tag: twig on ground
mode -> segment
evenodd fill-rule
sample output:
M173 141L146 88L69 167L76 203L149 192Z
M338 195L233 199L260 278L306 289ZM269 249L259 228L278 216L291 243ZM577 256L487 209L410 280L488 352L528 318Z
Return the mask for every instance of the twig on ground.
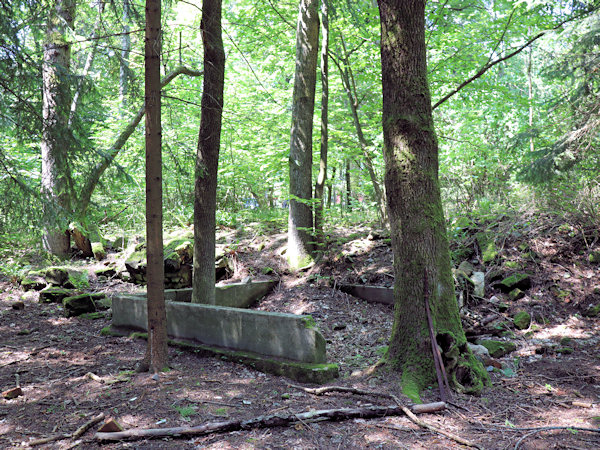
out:
M78 438L82 435L90 428L104 419L104 414L100 413L87 422L81 426L74 432L70 434L62 434L56 435L34 440L27 444L32 447L45 444L59 440L75 438L74 439Z
M290 385L293 387L298 388L315 395L321 395L328 392L347 392L362 395L369 395L389 398L393 399L404 414L414 423L433 432L440 434L464 445L477 448L481 448L480 446L444 430L440 429L417 418L415 412L432 412L431 410L421 411L412 411L401 403L398 397L392 394L361 390L355 388L339 386L327 386L319 388L306 388L295 385ZM432 405L439 405L443 404L444 408L436 409L435 410L445 409L445 403L441 402L427 405L420 405L422 407ZM418 405L416 405L412 407L415 409Z
M528 433L527 433L520 438L515 445L514 449L518 450L522 442L528 437L534 434L545 431L559 430L566 431L582 431L596 433L600 433L600 429L586 428L579 427L559 426L546 426L548 427L528 428L512 428L512 430L522 431L527 430L532 430Z

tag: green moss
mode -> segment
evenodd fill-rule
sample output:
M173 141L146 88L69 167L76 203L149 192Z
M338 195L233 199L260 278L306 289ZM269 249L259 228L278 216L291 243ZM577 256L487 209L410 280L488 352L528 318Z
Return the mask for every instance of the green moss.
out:
M87 271L69 270L68 275L68 279L67 283L71 286L76 289L85 289L89 288L90 284L89 283L89 279Z
M408 397L416 403L422 403L420 396L420 391L425 388L428 383L426 383L423 385L415 378L414 373L405 370L402 374L401 383L402 393Z
M92 252L94 255L95 259L100 260L104 259L106 256L106 252L104 248L104 246L102 242L92 242L91 244Z
M94 320L101 319L106 317L106 314L102 312L94 312L90 313L86 313L79 316L80 318L90 320Z
M557 353L564 354L572 354L574 351L575 350L571 347L561 347L556 350Z
M589 306L583 314L584 316L589 317L595 317L599 315L600 313L600 303L597 303L599 304Z
M495 358L499 358L515 350L516 350L516 345L509 341L485 340L481 340L476 343L482 345L487 348L491 356Z
M314 319L311 315L305 315L307 316L303 316L302 319L304 325L306 329L316 329L317 327L317 325Z
M530 326L531 322L531 318L529 314L525 311L520 311L514 316L513 321L515 327L521 330L527 329Z

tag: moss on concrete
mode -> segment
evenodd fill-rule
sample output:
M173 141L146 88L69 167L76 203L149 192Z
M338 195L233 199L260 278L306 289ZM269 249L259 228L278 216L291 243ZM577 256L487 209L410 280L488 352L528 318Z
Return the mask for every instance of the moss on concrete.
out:
M270 358L250 352L234 351L181 340L168 339L169 345L180 348L193 351L204 356L212 356L240 363L260 371L286 377L296 381L306 383L323 384L339 376L339 365L331 363L304 363L276 358ZM140 338L147 339L147 332L129 332L110 326L101 329L101 336L128 336L133 339Z

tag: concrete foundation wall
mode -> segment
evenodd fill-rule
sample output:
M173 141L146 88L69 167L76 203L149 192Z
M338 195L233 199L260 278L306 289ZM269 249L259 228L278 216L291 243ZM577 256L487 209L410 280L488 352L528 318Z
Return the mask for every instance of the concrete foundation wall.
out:
M279 357L307 363L326 363L325 339L315 327L311 317L280 313L274 313L218 306L166 301L167 317L167 333L171 336L177 338L194 339L202 343L243 351L249 351L268 356ZM112 301L113 327L132 328L147 330L146 298L137 296L115 296Z

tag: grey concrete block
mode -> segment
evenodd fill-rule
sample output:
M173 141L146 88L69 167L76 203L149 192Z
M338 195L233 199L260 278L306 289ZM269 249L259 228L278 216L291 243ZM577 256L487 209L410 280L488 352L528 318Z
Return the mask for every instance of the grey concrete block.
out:
M277 283L277 281L270 280L268 281L255 281L248 283L235 283L218 286L215 289L215 297L216 305L240 308L248 308L258 300L267 294ZM191 302L192 294L192 288L185 288L183 289L171 289L165 290L165 299L170 301L183 302Z
M312 317L289 314L249 310L219 306L168 301L166 305L167 315L167 334L175 338L194 339L204 344L228 348L241 351L249 351L268 356L284 358L307 363L326 363L325 340L314 324ZM147 330L147 318L146 299L142 297L124 295L112 297L113 326L117 327Z
M348 294L365 300L374 303L381 303L390 305L394 305L394 299L393 288L389 288L376 286L354 285L341 285L340 290Z

